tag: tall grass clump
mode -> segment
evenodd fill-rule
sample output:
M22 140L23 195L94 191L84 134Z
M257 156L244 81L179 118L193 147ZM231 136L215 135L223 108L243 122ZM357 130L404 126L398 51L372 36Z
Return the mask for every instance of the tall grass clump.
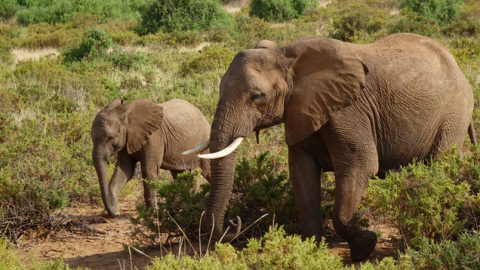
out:
M306 10L315 9L318 5L318 1L308 0L252 0L250 7L250 16L262 18L268 21L282 22L298 18L304 14Z
M166 32L171 32L177 30L183 31L186 30L207 30L216 26L228 27L233 27L233 18L221 6L218 1L212 0L180 0L176 1L164 0L154 0L148 7L143 10L141 18L141 25L138 31L143 34L154 33L159 31Z

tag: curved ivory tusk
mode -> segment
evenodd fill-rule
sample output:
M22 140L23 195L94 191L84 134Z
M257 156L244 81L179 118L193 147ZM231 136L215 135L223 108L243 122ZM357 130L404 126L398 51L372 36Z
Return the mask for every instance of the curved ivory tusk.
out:
M224 157L230 154L237 149L237 148L242 142L244 138L242 137L240 137L236 139L235 138L234 142L224 149L218 152L214 153L198 155L199 158L208 159L215 159L219 158Z
M207 141L198 146L194 148L183 152L182 155L188 155L197 154L209 148L210 142L210 140L207 140Z

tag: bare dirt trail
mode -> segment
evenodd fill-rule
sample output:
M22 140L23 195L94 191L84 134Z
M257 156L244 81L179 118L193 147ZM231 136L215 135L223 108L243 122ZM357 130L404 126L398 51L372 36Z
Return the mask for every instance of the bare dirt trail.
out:
M143 269L150 263L151 259L132 250L131 257L124 244L135 246L131 238L134 227L128 216L136 216L135 206L141 204L143 199L141 196L128 196L120 199L121 217L114 219L105 219L99 215L104 208L100 205L75 205L63 210L56 220L64 226L53 226L54 230L43 229L39 230L33 230L24 235L19 242L19 250L24 264L29 264L31 258L38 260L55 260L63 256L65 263L69 264L70 268L85 267L94 270L130 269L130 262L139 269ZM384 224L372 229L380 231L381 235L374 251L367 260L374 262L388 256L394 256L396 252L391 239L392 235L399 238L392 226ZM327 242L329 246L329 253L337 257L341 257L346 265L353 264L349 258L348 245L337 237L331 230L327 235ZM141 251L150 257L160 257L160 252L158 248L141 248ZM167 248L177 255L176 245ZM199 244L193 243L195 247Z
M133 265L141 269L151 261L145 256L137 253L130 257L128 251L124 248L124 244L132 244L131 235L133 231L133 225L128 216L136 216L135 206L142 203L141 197L128 196L120 201L120 206L123 214L117 219L105 219L99 215L104 208L99 205L76 205L64 210L58 218L59 222L63 222L63 226L54 226L54 230L29 231L20 241L19 250L24 263L28 265L30 257L40 260L54 260L63 255L64 260L71 268L86 267L93 270L98 269L119 269L125 265L129 265L131 258L133 261ZM160 256L159 251L148 249L142 250L150 256ZM70 224L75 226L68 226Z

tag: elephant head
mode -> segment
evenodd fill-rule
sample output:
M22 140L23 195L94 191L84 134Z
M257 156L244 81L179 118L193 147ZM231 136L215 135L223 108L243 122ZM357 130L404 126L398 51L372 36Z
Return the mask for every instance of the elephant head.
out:
M108 213L111 217L115 217L119 212L115 195L110 191L107 177L106 162L108 158L122 151L127 151L129 155L138 152L145 144L149 136L160 128L163 118L163 108L160 106L146 99L140 99L124 103L118 98L110 103L96 115L92 125L91 134L92 140L94 145L92 153L92 158L98 177L101 190L102 199Z
M311 135L330 119L335 112L350 105L359 97L365 84L365 76L368 71L354 49L348 44L335 40L311 37L302 37L285 46L276 48L273 42L262 41L253 49L242 51L235 56L220 83L220 96L211 129L210 154L199 156L203 158L211 158L212 177L210 195L206 211L207 225L214 227L214 235L218 240L223 234L223 222L227 205L232 191L236 158L236 148L244 137L256 131L281 123L285 123L286 142L290 145L297 144ZM223 239L228 241L238 235L240 224L232 224Z

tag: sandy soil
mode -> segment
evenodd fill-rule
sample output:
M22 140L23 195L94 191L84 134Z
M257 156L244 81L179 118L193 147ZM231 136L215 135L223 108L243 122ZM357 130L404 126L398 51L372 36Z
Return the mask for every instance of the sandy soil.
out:
M136 215L135 206L142 203L142 197L128 196L120 200L122 215L115 219L105 219L99 215L103 208L99 205L87 205L77 204L60 212L52 225L53 230L46 228L27 232L19 241L19 250L23 263L28 265L31 257L37 260L54 260L63 255L64 261L69 264L71 268L86 267L93 270L98 269L130 269L130 264L142 270L150 263L151 259L133 250L131 257L124 244L134 246L131 237L134 227L129 218ZM367 260L372 261L388 256L394 256L396 251L391 240L392 236L399 238L394 229L386 223L372 229L382 232L375 250ZM346 265L353 264L349 258L349 251L346 242L342 242L331 229L327 234L327 239L330 254L341 257ZM141 251L150 257L160 256L159 248L141 248ZM167 248L177 255L177 247L173 245ZM192 243L196 248L198 243Z

